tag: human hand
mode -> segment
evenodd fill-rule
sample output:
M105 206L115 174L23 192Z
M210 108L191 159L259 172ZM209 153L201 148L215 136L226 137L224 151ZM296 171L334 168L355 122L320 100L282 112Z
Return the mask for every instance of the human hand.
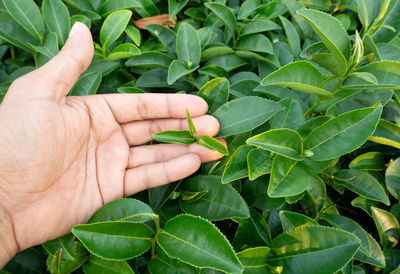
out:
M115 94L80 97L65 97L79 76L87 69L92 59L93 44L90 32L84 24L78 23L72 29L70 37L62 51L44 66L16 80L9 89L0 108L0 148L0 245L5 247L4 254L0 254L0 268L18 251L68 233L73 225L86 222L103 204L115 199L181 179L195 172L203 162L219 159L222 155L196 145L189 146L173 144L138 146L150 142L153 133L165 130L181 130L187 128L185 108L189 109L200 136L206 134L215 136L220 129L217 119L206 115L207 103L199 97L179 94Z

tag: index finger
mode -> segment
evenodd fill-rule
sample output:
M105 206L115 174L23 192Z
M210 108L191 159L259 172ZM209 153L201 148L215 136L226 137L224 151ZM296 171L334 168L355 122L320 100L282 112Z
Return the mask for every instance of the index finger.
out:
M188 109L192 117L194 117L205 114L208 109L207 103L200 97L194 95L180 94L159 94L153 93L151 94L111 94L96 96L93 97L100 97L105 100L114 115L115 119L120 123L125 123L138 120L156 119L163 118L186 118L186 108Z

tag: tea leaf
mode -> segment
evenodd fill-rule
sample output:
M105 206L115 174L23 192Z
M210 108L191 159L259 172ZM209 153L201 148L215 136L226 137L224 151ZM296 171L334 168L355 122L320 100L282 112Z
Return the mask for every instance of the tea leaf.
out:
M188 130L184 130L182 131L165 131L153 134L153 138L158 141L163 142L171 143L186 144L188 145L193 143L195 140Z
M265 263L268 257L270 249L267 247L257 247L253 248L249 248L237 253L237 255L242 264L244 268L244 273L267 273L270 271L269 270Z
M248 153L247 158L247 164L248 168L249 178L252 181L261 176L266 174L271 173L272 164L272 160L268 151L261 149L253 149Z
M283 230L286 232L294 230L298 228L300 228L311 225L318 225L318 222L311 218L301 214L293 212L287 211L280 211L279 214Z
M107 16L101 28L100 33L100 40L101 44L104 49L108 49L120 36L124 31L132 16L132 12L128 10L119 10L121 11L116 11Z
M201 88L197 94L197 95L201 97L208 103L209 109L210 112L214 112L217 108L224 104L228 101L229 91L229 82L227 79L223 78L216 78L208 82Z
M70 16L67 8L61 0L43 0L42 4L42 8L43 18L46 25L48 29L52 32L56 33L58 38L58 42L60 46L64 45L69 33L70 29Z
M229 155L229 152L223 143L222 143L216 139L211 137L207 135L203 135L198 141L197 144L207 148L207 149L221 153L221 154L226 156Z
M83 268L84 273L90 274L107 273L116 273L133 274L134 272L126 261L115 261L105 260L95 256L91 256L89 263L85 264Z
M136 56L141 54L141 52L135 45L126 43L125 44L121 44L114 48L107 58L110 60L116 60L129 58L133 56Z
M94 71L95 72L90 72L85 74L80 77L71 90L69 94L71 96L80 96L96 94L97 91L100 85L102 79L102 75L100 72Z
M97 223L78 225L73 227L72 230L73 234L79 239L90 252L101 258L112 260L124 260L136 257L148 250L151 246L153 232L151 228L143 224L138 223L118 222L101 222Z
M178 258L183 261L200 268L204 268L209 267L230 273L241 273L243 269L237 257L229 243L223 234L211 223L201 218L189 215L180 215L170 220L166 223L162 232L157 237L157 242L170 258Z
M238 28L235 16L231 9L223 4L214 2L212 3L205 3L205 6L213 12L226 26L232 34L233 37L235 38L238 32Z
M395 161L391 162L387 169L386 168L385 179L386 186L389 192L397 199L399 199L400 195L400 158L397 158Z

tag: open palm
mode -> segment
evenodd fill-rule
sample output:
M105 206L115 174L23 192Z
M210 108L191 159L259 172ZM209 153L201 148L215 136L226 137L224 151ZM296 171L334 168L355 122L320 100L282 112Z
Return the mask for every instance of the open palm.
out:
M97 209L109 201L186 177L195 172L199 167L201 162L215 160L223 156L195 145L189 146L168 144L139 146L151 141L153 133L164 130L181 130L187 127L185 120L185 108L188 108L194 119L199 134L217 135L219 125L216 119L206 115L207 105L201 98L189 95L171 94L116 94L81 97L65 97L77 79L86 69L91 61L93 53L92 39L89 30L82 24L78 24L61 52L43 67L16 80L10 88L0 108L0 122L2 129L0 136L1 145L0 154L0 208L7 214L14 233L15 241L19 250L32 246L68 233L73 225L87 221Z

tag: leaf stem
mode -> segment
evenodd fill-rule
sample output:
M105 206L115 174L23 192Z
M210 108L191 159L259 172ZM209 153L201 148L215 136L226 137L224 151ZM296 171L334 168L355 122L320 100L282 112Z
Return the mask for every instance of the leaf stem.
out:
M152 242L151 253L151 259L154 259L156 255L155 249L156 247L156 239L159 233L161 232L159 219L159 215L155 214L153 214L152 216L154 223L155 221L156 229L156 233L153 238Z
M308 117L313 111L313 110L319 106L321 102L319 98L316 103L308 109L304 115L304 117Z

